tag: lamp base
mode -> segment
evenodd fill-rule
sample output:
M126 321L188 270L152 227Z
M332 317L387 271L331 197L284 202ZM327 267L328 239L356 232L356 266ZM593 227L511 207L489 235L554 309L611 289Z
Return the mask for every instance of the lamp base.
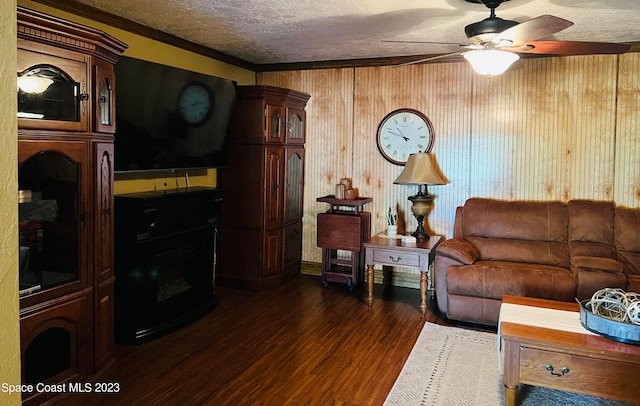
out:
M415 240L427 240L431 237L425 232L418 232L418 229L411 234L417 239Z
M415 237L418 240L426 240L430 238L430 236L425 230L423 226L424 216L415 216L417 221L418 221L418 225L416 229L411 235Z
M408 198L412 203L411 210L418 223L416 230L411 234L418 239L426 240L430 238L430 235L424 230L424 219L431 209L433 205L433 196L427 193L423 193L420 184L418 194L417 194Z

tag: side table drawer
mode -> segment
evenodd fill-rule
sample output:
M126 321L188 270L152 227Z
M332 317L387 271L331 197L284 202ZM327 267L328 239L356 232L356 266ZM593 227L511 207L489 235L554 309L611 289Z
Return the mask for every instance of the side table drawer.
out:
M406 266L419 267L419 254L399 252L395 251L391 251L382 249L376 249L373 253L373 260L375 263L395 266Z
M581 356L522 347L520 357L520 383L599 396L624 400L637 400L637 395L640 391L640 382L638 378L640 374L640 364L598 359Z

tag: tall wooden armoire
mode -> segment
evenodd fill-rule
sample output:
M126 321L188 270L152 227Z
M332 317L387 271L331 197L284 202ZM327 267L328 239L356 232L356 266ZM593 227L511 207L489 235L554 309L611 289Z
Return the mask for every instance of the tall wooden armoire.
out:
M305 106L310 96L293 90L268 86L238 86L236 103L232 120L228 165L222 172L224 195L220 264L216 280L218 285L253 290L270 289L299 274L302 252L302 231L304 174Z
M19 258L21 357L22 383L27 384L45 383L69 385L91 381L113 362L113 303L114 281L113 258L113 147L115 128L115 64L127 45L100 31L18 6L17 14L18 140L19 227ZM24 404L40 404L55 396L68 395L35 390L23 394Z

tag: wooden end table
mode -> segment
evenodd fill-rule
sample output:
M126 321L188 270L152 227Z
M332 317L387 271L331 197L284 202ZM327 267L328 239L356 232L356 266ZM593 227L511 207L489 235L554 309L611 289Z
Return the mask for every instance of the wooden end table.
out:
M516 405L517 388L520 383L637 403L640 398L640 346L620 343L589 332L580 325L578 303L573 303L512 296L504 296L500 314L499 332L504 343L504 386L506 406ZM575 320L571 314L575 312Z
M433 261L435 254L435 248L440 243L441 236L433 236L426 240L419 240L415 243L407 243L403 244L399 238L384 238L387 236L376 235L363 243L365 251L365 262L367 266L367 276L368 294L367 301L369 308L372 308L373 299L374 277L374 265L379 264L385 266L417 267L420 271L420 294L421 298L420 309L423 315L426 313L427 305L427 295L429 266Z

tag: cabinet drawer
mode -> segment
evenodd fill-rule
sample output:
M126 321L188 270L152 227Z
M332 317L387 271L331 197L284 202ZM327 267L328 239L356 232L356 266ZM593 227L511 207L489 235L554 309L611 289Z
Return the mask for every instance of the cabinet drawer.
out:
M640 364L606 360L528 348L522 348L520 364L520 383L534 385L610 398L629 400L637 400L636 396L640 391L640 382L637 378L640 374ZM569 371L562 372L565 366ZM551 366L554 371L549 371Z
M419 267L419 254L409 253L400 252L381 249L382 250L375 250L373 253L373 260L375 263L395 266L406 266Z

